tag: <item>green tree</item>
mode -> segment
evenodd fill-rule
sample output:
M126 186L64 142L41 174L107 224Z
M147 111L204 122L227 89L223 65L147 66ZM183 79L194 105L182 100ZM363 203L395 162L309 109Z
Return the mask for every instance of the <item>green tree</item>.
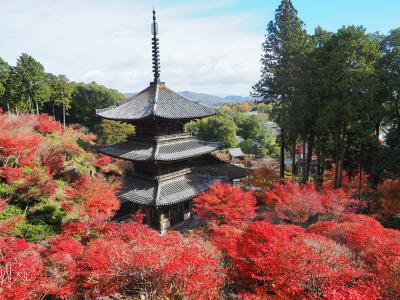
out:
M380 169L384 168L389 171L395 176L400 175L400 28L396 28L389 33L381 42L381 47L383 54L380 61L380 91L379 95L382 99L384 104L382 124L387 134L386 143L388 147L382 152L383 159L378 158L377 163Z
M39 113L42 105L50 100L51 90L48 79L44 71L44 67L32 57L24 53L18 58L16 66L11 68L8 83L10 90L7 96L10 97L15 107L27 111Z
M48 74L49 79L52 90L50 101L53 116L55 117L55 112L54 108L57 107L62 109L62 121L63 126L65 127L66 119L66 113L71 107L72 100L72 96L74 89L73 84L70 83L68 79L65 75L60 75L56 76L52 74Z
M261 79L253 87L253 96L261 97L266 102L274 102L274 107L272 115L281 128L280 139L280 176L284 178L284 161L286 141L288 140L295 145L298 134L298 121L300 101L304 99L304 92L305 88L303 83L305 78L304 73L305 58L312 48L312 41L303 28L303 22L297 17L297 11L290 0L282 0L281 3L275 13L275 20L268 23L266 39L263 45Z
M201 139L209 141L219 141L224 143L224 146L229 148L237 146L236 137L237 127L231 116L225 113L223 113L218 115L205 118L187 123L186 130L196 135Z
M97 134L97 139L98 143L103 144L113 144L121 142L126 141L129 135L131 135L136 131L133 125L123 122L116 121L103 119L100 124L98 129L96 130Z
M0 59L0 103L8 110L9 107L8 102L5 96L6 92L8 78L10 73L10 67L8 63L6 62L1 58Z
M107 88L94 82L88 84L84 83L78 83L74 84L74 91L72 97L72 102L70 112L69 121L73 123L79 123L94 131L96 125L100 124L100 118L97 117L95 113L95 109L103 108L111 106L125 100L125 96L116 90Z
M346 157L362 157L362 152L370 143L370 137L374 135L377 115L381 109L380 104L376 97L377 88L376 65L379 55L379 48L377 42L369 37L362 27L349 26L340 29L325 42L321 54L324 60L317 75L320 79L318 91L321 98L319 110L318 124L323 130L324 134L328 136L330 141L325 150L325 157L334 156L335 171L334 188L340 187L342 182L342 174L345 167ZM363 166L359 166L360 171Z
M237 126L239 127L238 134L244 138L245 139L257 139L261 134L261 127L259 122L256 116L248 116Z

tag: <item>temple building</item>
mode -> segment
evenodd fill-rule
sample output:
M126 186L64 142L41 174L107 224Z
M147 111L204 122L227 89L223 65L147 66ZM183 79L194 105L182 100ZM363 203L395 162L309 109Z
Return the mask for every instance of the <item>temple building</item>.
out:
M201 104L196 101L190 100L169 89L160 79L159 43L155 13L153 9L152 38L152 50L154 81L145 89L139 93L129 98L124 102L111 107L95 110L98 116L107 119L127 122L136 126L135 135L130 136L126 142L101 147L100 152L109 156L131 161L131 166L124 178L123 184L118 193L121 203L121 208L117 215L120 219L128 216L137 211L144 213L146 223L162 232L191 218L192 199L201 192L207 190L211 183L217 180L226 182L248 175L247 170L221 161L210 154L223 146L220 142L201 141L191 134L184 131L185 124L190 120L202 118L219 113L219 109Z

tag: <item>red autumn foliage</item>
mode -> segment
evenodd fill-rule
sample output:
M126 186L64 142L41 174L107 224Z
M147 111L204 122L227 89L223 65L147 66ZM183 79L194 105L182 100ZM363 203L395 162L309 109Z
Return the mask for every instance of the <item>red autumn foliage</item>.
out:
M209 228L210 232L210 237L213 245L230 257L235 257L237 253L237 241L243 231L235 226L229 225L221 225L219 226L213 225Z
M360 298L353 297L353 299L377 299L379 291L373 285L374 276L364 269L362 264L352 259L352 254L347 248L329 239L319 235L305 233L301 227L290 225L273 225L264 221L251 223L238 240L237 255L233 260L234 273L239 286L239 292L254 299L267 299L271 298L284 299L314 299L318 298L335 299L330 296L339 291L343 294L356 295Z
M219 254L211 245L201 240L193 241L185 238L177 232L170 232L166 236L162 236L157 232L135 221L128 223L107 223L102 221L90 222L70 223L62 235L53 239L50 248L46 253L47 264L53 271L52 277L57 281L51 283L52 288L50 294L65 297L71 295L84 298L91 298L111 295L118 293L128 296L144 295L156 299L166 295L171 298L216 299L224 280L223 270L219 265ZM68 234L86 234L81 243L71 238Z
M7 183L10 183L19 180L23 178L22 168L17 168L19 167L13 168L14 167L3 166L5 167L0 167L0 177L4 178Z
M68 136L72 136L86 142L94 142L96 139L97 138L95 134L89 132L88 129L78 124L72 124L64 129L63 131L63 135Z
M32 131L32 127L20 125L20 126L15 118L2 114L0 117L0 161L5 166L9 165L32 166L34 165L33 158L37 150L38 145L42 141L42 137Z
M208 191L202 193L193 200L195 207L194 212L200 217L210 222L215 223L220 225L224 224L228 225L241 226L255 216L255 210L256 202L252 192L243 192L240 187L236 187L229 184L224 184L219 182L215 182L210 187Z
M280 180L279 175L276 169L272 168L274 167L264 164L260 166L260 167L253 171L253 173L248 177L249 178L244 180L245 184L254 185L252 186L263 188L269 188L271 187L273 183L277 182Z
M111 163L112 159L108 156L100 154L97 158L95 165L98 168L102 168L106 166Z
M44 293L44 286L45 280L44 265L40 253L40 246L28 243L22 239L0 237L0 299L20 300L21 299L39 299Z
M22 181L16 188L16 192L18 193L18 197L21 202L30 203L34 203L39 201L39 199L46 197L51 197L55 194L56 190L51 174L46 170L36 168L29 170L29 174L25 175Z
M310 183L303 185L291 181L287 181L283 184L279 183L274 183L272 188L265 191L265 202L271 211L268 217L275 219L279 219L285 222L297 224L306 224L320 220L329 220L336 219L344 213L353 212L361 207L364 203L351 198L349 194L340 189L334 191L330 190L321 192L317 191L314 184Z
M369 270L376 275L378 283L381 288L381 293L384 299L395 299L400 293L400 283L399 279L400 273L400 231L385 228L377 221L370 217L362 215L347 215L338 222L324 222L315 224L308 229L308 232L316 232L347 246L356 256L356 258L360 259L365 262Z
M3 210L4 211L7 206L7 200L4 199L0 199L0 214Z
M53 176L60 174L64 169L65 163L65 157L62 149L60 148L54 148L56 149L52 149L46 153L46 155L41 156L41 163L47 168L48 168L50 174Z
M359 186L359 174L351 178L344 169L342 175L341 189L345 191L350 194L353 193L357 193ZM328 191L334 189L334 183L336 165L332 164L331 167L324 172L324 178L322 186L322 190ZM361 175L361 191L367 190L368 184L368 174L363 171Z
M112 217L119 208L120 207L120 203L115 193L116 189L118 188L118 184L110 184L99 177L92 178L88 176L83 176L73 184L72 187L67 190L67 194L68 198L76 203L80 204L81 210L81 214L89 216L90 218L99 219L106 219Z
M36 116L36 123L34 126L35 130L36 130L41 133L48 134L48 133L61 132L62 128L59 122L54 121L53 118L48 115L44 114L39 114L41 115Z

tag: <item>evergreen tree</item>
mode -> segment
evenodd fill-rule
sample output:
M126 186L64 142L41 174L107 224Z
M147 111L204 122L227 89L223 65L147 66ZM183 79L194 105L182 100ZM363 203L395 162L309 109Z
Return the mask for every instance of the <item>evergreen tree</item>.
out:
M8 77L10 72L10 67L8 63L1 58L0 59L0 101L1 105L4 105L4 108L8 108L8 102L5 96L6 92L7 84Z
M92 130L100 123L100 119L95 115L95 109L109 107L125 100L125 96L116 90L107 88L94 82L88 84L84 83L74 83L74 91L72 97L72 102L70 112L69 121L73 123L79 123L87 127Z
M15 107L26 111L40 113L40 110L44 103L48 102L51 94L51 90L48 79L44 71L44 67L32 57L24 53L18 58L16 66L12 68L7 85L9 86L9 94L7 95L12 101Z
M307 53L311 51L312 42L303 27L303 22L297 17L297 11L290 0L283 0L276 11L274 21L270 21L267 27L267 33L265 42L263 44L263 52L261 60L262 65L261 72L261 79L253 87L253 95L261 98L267 102L271 102L275 103L272 115L281 128L280 139L280 175L283 179L284 173L284 165L285 147L288 141L295 146L299 133L299 124L304 116L300 111L301 103L305 98L304 89L304 72L305 60Z
M328 138L328 143L323 150L325 157L334 157L335 171L334 188L340 187L342 182L342 174L345 167L350 168L348 157L361 159L363 150L374 142L370 139L374 134L374 130L380 108L380 103L376 97L377 88L376 65L379 55L378 44L366 34L365 29L361 27L350 26L342 28L325 42L319 54L320 62L320 71L315 74L319 77L317 95L320 99L319 114L318 119L319 131L322 135L322 140Z
M52 89L51 99L52 113L55 118L55 112L54 108L55 106L62 109L62 118L58 118L63 121L61 122L65 128L66 118L66 112L71 108L72 100L73 86L65 75L60 75L56 76L49 73L50 82Z
M391 31L382 41L382 49L383 55L380 62L380 81L381 85L380 96L382 97L384 104L384 114L382 123L384 130L387 134L386 145L388 146L383 155L385 159L378 160L377 163L380 162L379 169L385 168L393 173L393 175L400 175L400 27ZM385 162L383 166L381 162Z

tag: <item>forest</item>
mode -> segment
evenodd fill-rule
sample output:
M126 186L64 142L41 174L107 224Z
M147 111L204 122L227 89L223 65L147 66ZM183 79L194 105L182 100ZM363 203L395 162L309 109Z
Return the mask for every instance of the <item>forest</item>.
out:
M394 29L387 35L367 33L363 27L349 26L330 33L318 27L312 36L307 33L290 0L282 0L274 19L269 23L263 48L261 80L252 87L258 102L222 106L220 114L187 124L187 130L206 140L221 140L226 148L240 146L255 159L267 156L276 159L278 168L267 164L258 166L239 186L216 182L193 200L194 211L203 225L186 232L170 231L163 236L143 223L143 214L133 214L129 222L116 222L112 219L121 206L116 194L129 163L97 153L98 145L123 141L134 132L134 127L122 122L102 121L95 116L95 109L109 106L125 100L121 93L95 83L71 83L65 76L46 73L43 66L28 54L22 54L14 67L0 59L0 232L0 299L319 299L399 299L400 290L400 29ZM273 120L281 129L275 134L264 124ZM284 159L292 159L292 169L284 168ZM258 111L257 117L248 113Z

